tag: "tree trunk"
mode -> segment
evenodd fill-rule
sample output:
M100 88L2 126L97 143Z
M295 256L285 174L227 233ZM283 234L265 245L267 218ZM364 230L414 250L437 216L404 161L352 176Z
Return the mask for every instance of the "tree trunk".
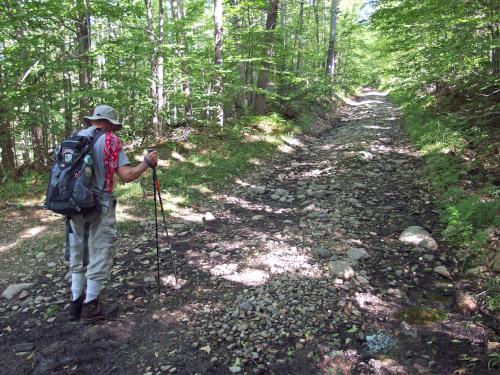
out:
M275 37L274 30L276 26L277 16L277 12L279 4L279 0L268 0L269 4L265 29L264 40L265 52L263 61L261 62L257 84L257 92L254 101L254 112L258 114L264 114L268 112L267 103L266 92L269 82L269 73L272 67L271 59L272 59L274 52L274 45Z
M22 162L23 169L26 168L30 168L32 164L30 154L30 145L27 139L29 139L29 135L26 131L22 131L20 137L21 138L19 143L22 149L22 154L23 164Z
M15 177L15 164L14 141L12 135L12 124L9 115L8 111L4 108L0 107L0 139L1 155L2 159L1 162L2 170L4 175L10 175L11 177Z
M215 74L214 87L217 98L216 109L217 118L219 126L223 128L224 122L223 93L222 71L223 57L223 5L222 0L214 0L214 24L215 28L214 33L214 54Z
M287 13L286 2L282 0L280 7L280 21L281 31L280 40L282 47L282 52L280 55L278 71L279 76L278 83L278 92L282 95L285 93L287 80L286 81L287 59L287 33ZM293 57L292 59L292 65L293 63Z
M250 46L248 46L247 59L246 67L245 72L246 75L245 80L246 87L253 87L254 83L254 71L253 56L252 52L254 51L254 42L252 39L250 42ZM248 104L248 106L253 106L254 100L254 94L255 94L254 90L247 90L246 101ZM252 22L250 12L250 8L247 8L246 17L247 24L250 29Z
M313 6L315 22L315 37L317 45L318 49L320 45L319 28L319 21L318 2L320 0L313 0Z
M150 77L149 94L151 99L153 103L153 107L152 112L150 119L150 129L145 133L149 134L153 133L158 137L158 121L157 110L158 106L157 97L157 40L156 42L153 26L153 15L152 0L144 0L145 2L147 23L146 29L147 35L150 45L152 49L148 59L149 61L151 75Z
M234 104L236 112L240 114L244 112L247 105L246 90L247 92L246 71L246 63L244 62L238 61L238 70L241 89L236 93L236 97L234 99ZM242 28L241 21L243 17L242 17L234 13L230 18L233 30L238 30L237 36L239 33ZM236 48L238 57L243 57L244 51L241 40L241 36L236 39ZM235 6L236 4L235 0L231 0L230 3L231 6Z
M7 90L4 91L5 86L4 73L4 68L0 63L0 87L2 88L0 91L0 137L1 159L0 168L1 166L1 174L7 176L15 176L15 161L14 142L12 134L12 125L10 117L11 112L7 108L9 104L5 95ZM0 42L0 52L3 52L3 46Z
M72 110L71 94L72 88L71 75L67 72L63 72L63 90L64 100L63 98L64 104L64 117L65 121L64 128L64 136L67 137L72 133L73 129L73 114Z
M338 9L337 8L338 4L338 0L332 0L331 7L330 28L330 32L328 48L326 66L326 74L333 77L335 73L335 46L336 30Z
M33 150L34 158L34 166L35 170L39 171L43 170L45 164L45 160L44 155L45 157L44 148L42 142L42 132L40 126L37 126L36 120L33 119L30 126L31 140Z
M177 45L176 54L179 59L182 77L182 87L185 99L184 112L186 121L189 122L192 120L192 108L191 99L189 74L185 60L184 62L184 57L186 46L185 44L184 31L179 29L180 26L178 22L177 23L176 28L176 41ZM174 21L180 21L183 17L183 12L182 7L181 0L171 0L171 4L172 14Z
M76 30L77 44L79 47L79 54L80 66L79 71L80 99L80 103L79 113L81 119L90 112L90 98L87 92L91 86L92 61L90 56L91 42L90 16L88 13L87 0L78 0L77 4L78 6L78 16Z
M157 138L163 136L164 130L163 128L164 124L164 119L163 114L165 106L164 85L164 58L163 54L164 34L164 21L165 15L163 3L163 0L159 0L159 6L158 11L159 19L157 59L157 88L156 103L157 101L156 112L157 121L156 134Z
M491 70L493 76L497 76L500 72L500 47L494 46L496 47L491 48L490 52ZM498 25L494 25L491 27L492 35L492 44L497 43L498 43L499 38L500 34Z
M298 28L295 41L296 46L293 46L296 48L293 48L297 51L296 64L295 70L298 74L300 67L301 51L302 45L301 41L303 26L304 4L304 0L301 0L300 3L299 15L298 24Z

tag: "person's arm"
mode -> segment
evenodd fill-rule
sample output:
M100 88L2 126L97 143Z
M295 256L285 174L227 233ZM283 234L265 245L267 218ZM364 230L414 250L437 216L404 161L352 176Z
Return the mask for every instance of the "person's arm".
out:
M145 161L141 161L137 166L133 167L129 165L123 165L117 169L117 173L121 181L125 183L134 181L142 175L150 166ZM157 151L152 151L145 157L150 161L151 165L156 166L157 162Z

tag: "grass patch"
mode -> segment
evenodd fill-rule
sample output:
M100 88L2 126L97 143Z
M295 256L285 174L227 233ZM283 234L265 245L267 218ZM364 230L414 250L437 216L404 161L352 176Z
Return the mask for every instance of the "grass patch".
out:
M223 129L211 126L200 127L184 142L166 142L157 146L159 156L165 163L157 169L159 184L165 195L164 201L169 202L175 201L177 205L184 206L203 199L217 188L232 182L236 176L240 176L250 171L260 164L273 153L285 142L287 137L302 131L301 125L286 120L274 113L267 116L245 116L234 124ZM152 204L151 199L143 201L144 193L152 190L150 176L145 176L133 184L121 185L116 188L116 193L120 201L133 202L148 205Z
M440 321L445 320L447 316L445 312L441 310L430 308L415 306L398 310L395 315L396 319L406 322L410 324L420 325L424 325Z
M47 308L46 312L46 316L49 317L53 316L62 311L61 307L58 305L51 305L51 306Z
M486 279L484 287L485 287L485 301L486 305L492 312L496 313L500 312L500 276L496 275L498 276L493 276Z
M2 202L8 201L22 207L31 199L38 199L45 193L48 182L48 172L44 173L32 171L28 171L22 178L14 180L15 179L4 179L0 185L0 207Z
M31 238L23 241L18 248L23 252L28 253L35 256L40 253L46 253L49 251L56 249L61 249L61 255L63 251L61 244L65 244L65 233L62 231L55 231L53 232L45 233L35 238Z

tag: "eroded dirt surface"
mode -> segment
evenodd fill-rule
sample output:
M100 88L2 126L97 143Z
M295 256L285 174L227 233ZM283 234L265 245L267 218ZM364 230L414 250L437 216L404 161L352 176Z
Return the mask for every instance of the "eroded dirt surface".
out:
M485 342L499 340L493 331L482 323L481 317L466 318L454 312L455 263L450 251L440 243L437 218L422 177L422 160L407 141L396 109L378 92L366 91L349 105L341 120L323 132L290 141L284 153L250 176L243 177L227 191L217 193L202 211L172 224L177 266L186 285L176 290L163 285L161 297L157 294L154 242L150 216L140 226L122 232L114 247L117 253L112 279L104 297L120 302L121 312L117 319L97 325L67 322L64 307L69 300L67 270L61 256L61 238L44 247L43 256L3 249L1 289L12 283L35 282L33 286L11 300L1 299L0 374L230 374L489 374ZM415 224L424 228L439 242L438 250L429 250L400 242L398 238L402 231ZM168 254L162 253L161 273L166 283L172 276ZM216 220L196 221L209 210ZM442 265L450 274L448 278L433 270Z

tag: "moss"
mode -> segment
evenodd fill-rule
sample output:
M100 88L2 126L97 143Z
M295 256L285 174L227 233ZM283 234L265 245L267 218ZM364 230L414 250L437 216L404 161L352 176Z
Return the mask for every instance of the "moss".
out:
M445 320L447 316L446 312L437 309L416 306L400 309L394 316L399 320L404 321L410 324L417 325L424 325L440 321Z

